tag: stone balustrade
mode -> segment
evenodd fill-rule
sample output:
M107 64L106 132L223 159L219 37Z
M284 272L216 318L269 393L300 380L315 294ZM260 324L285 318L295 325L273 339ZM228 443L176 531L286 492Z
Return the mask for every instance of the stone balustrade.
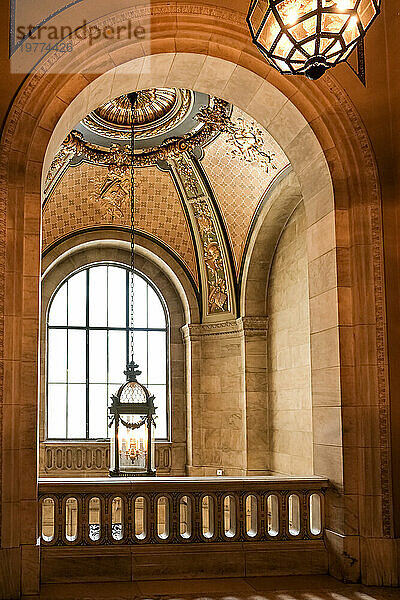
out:
M109 467L110 445L109 441L78 442L70 441L45 441L40 443L40 477L104 477L108 475ZM155 457L157 474L166 475L171 471L172 461L171 443L165 442L155 442Z
M97 479L39 479L39 490L41 546L126 545L231 542L313 541L322 539L324 526L324 496L328 481L320 477L298 478L269 477L239 478L218 477L196 478L189 477L168 478Z

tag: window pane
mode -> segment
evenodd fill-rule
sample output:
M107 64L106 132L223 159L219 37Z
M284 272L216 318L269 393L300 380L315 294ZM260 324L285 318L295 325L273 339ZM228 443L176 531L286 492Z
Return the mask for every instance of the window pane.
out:
M166 324L165 318L165 314L160 300L158 296L150 286L148 286L148 326L151 328L165 328Z
M51 383L58 382L67 383L67 329L57 330L49 329L48 334L48 381Z
M86 419L89 419L89 438L109 438L107 407L111 395L116 393L125 379L124 372L127 360L126 303L127 291L127 270L114 264L91 267L72 276L59 290L53 299L48 318L48 435L52 438L86 438ZM166 332L144 331L134 331L134 357L142 373L138 379L156 396L157 416L156 438L163 439L167 438L166 355ZM135 275L135 329L166 329L167 324L162 302L157 294L140 275ZM89 327L107 328L112 327L121 328L121 331L90 330L87 344L86 331L75 328L86 327L86 294L87 272L89 272ZM89 352L89 383L86 384L86 370L87 352ZM86 398L88 392L89 398L89 415L86 414ZM52 329L51 324L66 327L62 329Z
M156 397L154 403L156 407L156 420L155 437L158 439L163 439L167 438L167 432L166 389L166 385L149 385L148 388L151 393Z
M109 381L119 381L122 383L125 379L124 371L126 368L127 357L126 356L126 331L109 331Z
M136 363L138 363L141 374L138 378L140 382L146 385L147 383L147 332L135 331L134 334L134 354Z
M107 331L99 331L95 330L89 332L89 381L95 383L107 383Z
M165 383L166 371L166 333L162 332L150 331L148 334L148 384L161 384Z
M48 438L66 438L66 384L48 384L48 408L47 412L48 432Z
M68 438L86 438L86 384L70 384L68 387Z
M108 327L126 327L126 269L118 267L109 266L108 269Z
M98 326L103 327L107 326L107 266L101 266L99 267L94 267L89 269L89 322L90 326Z
M85 383L86 379L86 332L82 330L77 330L69 329L68 334L68 383Z
M107 389L107 385L91 384L89 387L89 437L94 438L103 438L108 437L107 418L107 406L108 402Z
M134 279L134 328L147 328L147 284L142 277L136 275Z
M107 395L107 399L110 400L111 396L116 394L121 386L126 380L124 376L124 379L119 381L120 382L113 382L108 384Z
M52 301L49 313L48 321L49 325L55 325L59 326L62 325L67 326L67 285L64 283L55 295Z
M68 281L68 326L85 326L86 322L86 271L83 271L71 277Z

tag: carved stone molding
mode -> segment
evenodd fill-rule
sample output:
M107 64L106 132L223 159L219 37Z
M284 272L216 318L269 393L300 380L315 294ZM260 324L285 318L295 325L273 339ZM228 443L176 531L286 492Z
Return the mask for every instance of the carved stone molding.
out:
M367 177L368 203L370 208L371 238L373 261L374 283L375 313L376 324L375 328L379 413L380 463L382 503L382 525L384 537L391 538L393 533L391 451L390 402L388 380L385 289L382 216L381 211L381 195L378 174L373 150L365 128L356 110L347 94L337 83L332 75L326 74L324 82L331 93L336 99L338 107L345 112L351 123L355 135L359 143L358 146L363 157L363 177Z
M242 317L235 320L216 323L194 324L184 325L181 330L184 341L197 339L208 336L232 336L236 337L239 335L265 337L268 329L268 317Z
M110 459L110 445L109 441L97 442L41 442L39 453L39 477L107 477L109 473ZM172 464L172 443L155 442L155 454L156 470L164 476L171 472Z
M265 337L268 331L269 318L257 316L253 317L249 316L238 318L238 322L241 323L242 328L243 332L246 337Z

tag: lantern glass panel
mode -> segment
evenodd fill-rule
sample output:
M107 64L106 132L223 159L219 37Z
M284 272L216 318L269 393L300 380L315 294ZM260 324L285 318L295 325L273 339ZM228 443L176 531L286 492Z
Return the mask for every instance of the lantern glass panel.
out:
M136 474L145 473L149 470L154 470L154 436L152 427L151 450L151 465L148 464L148 428L146 424L136 429L131 429L125 426L120 420L118 430L118 439L115 438L115 427L111 426L110 440L111 444L110 461L110 465L111 471L117 471L117 466L120 474L134 475ZM130 424L138 424L143 418L138 415L127 415L121 414L123 421ZM118 450L118 461L116 454Z
M293 47L291 42L288 37L284 34L280 39L274 51L274 54L280 57L285 58L286 58L289 53Z
M289 29L290 34L297 40L295 41L301 41L313 34L316 28L316 16L309 18L294 26Z
M345 14L323 13L322 15L321 28L322 32L337 34L339 34L349 19L349 15L347 13Z
M360 4L358 8L358 15L365 30L368 27L370 23L375 16L376 12L372 0L361 0Z
M259 36L259 43L268 51L270 50L281 30L279 25L273 13L270 13Z
M290 26L295 24L300 19L317 8L317 0L284 0L277 5L277 10L285 26Z
M250 21L254 32L257 32L261 25L263 19L268 9L270 4L269 0L261 0L257 2L251 15Z
M345 41L346 45L349 45L358 37L359 33L358 25L358 21L356 17L351 17L348 24L343 34L343 37Z

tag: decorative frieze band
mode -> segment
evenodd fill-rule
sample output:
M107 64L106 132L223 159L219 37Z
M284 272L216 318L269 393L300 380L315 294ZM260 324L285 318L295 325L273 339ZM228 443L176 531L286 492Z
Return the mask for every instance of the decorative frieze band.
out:
M110 444L107 440L102 442L42 442L40 445L40 465L39 472L41 477L59 477L74 476L81 477L94 476L99 477L108 475L110 462ZM171 444L159 442L155 446L155 450L156 470L164 475L170 472L172 467L172 459Z
M236 336L240 335L250 336L265 337L268 329L268 317L242 317L236 320L213 323L183 325L181 330L184 341L192 340L207 336L218 336L222 335L227 336L231 335Z

